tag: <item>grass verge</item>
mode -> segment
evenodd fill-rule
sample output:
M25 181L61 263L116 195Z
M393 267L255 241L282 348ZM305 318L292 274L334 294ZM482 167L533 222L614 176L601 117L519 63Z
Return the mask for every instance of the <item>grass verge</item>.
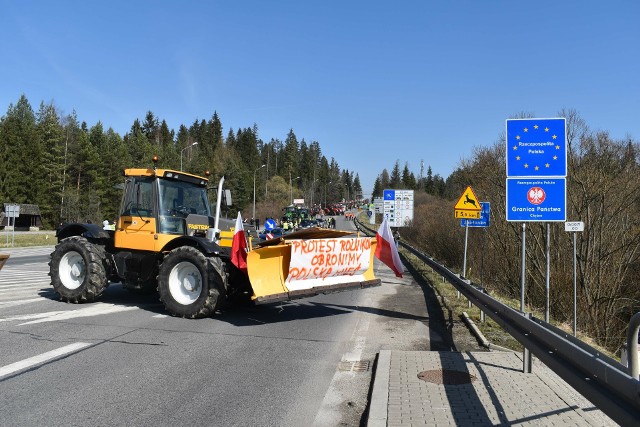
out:
M466 312L489 342L504 347L517 351L522 351L522 345L505 331L495 322L486 315L484 322L479 321L481 320L480 310L475 306L469 308L468 301L464 296L458 297L458 291L447 281L419 259L409 252L401 248L400 251L404 257L423 278L431 284L443 303L447 309L451 310L454 317L458 319L462 319L462 313Z
M13 235L9 232L0 233L0 248L23 247L42 246L55 245L56 243L55 231L45 232L35 234L24 233L20 233Z

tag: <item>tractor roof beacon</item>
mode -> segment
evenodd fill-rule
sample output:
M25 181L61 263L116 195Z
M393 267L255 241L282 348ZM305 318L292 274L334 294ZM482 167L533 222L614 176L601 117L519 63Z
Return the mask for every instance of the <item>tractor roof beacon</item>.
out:
M248 275L238 269L230 262L231 232L219 231L220 204L224 178L220 179L215 217L211 212L207 192L208 179L183 172L156 168L157 159L154 155L154 169L128 169L124 170L125 182L120 211L115 230L104 230L99 224L64 223L56 232L58 242L51 256L50 273L52 285L62 301L81 303L95 301L112 282L121 282L125 288L138 292L157 291L167 311L175 316L194 318L212 316L224 299L248 296L257 303L285 300L321 293L315 289L291 294L282 280L283 271L288 267L290 245L283 241L273 243L267 248L253 250L254 254L248 258ZM372 268L359 283L344 283L351 278L338 279L340 289L380 285L380 280L374 278Z

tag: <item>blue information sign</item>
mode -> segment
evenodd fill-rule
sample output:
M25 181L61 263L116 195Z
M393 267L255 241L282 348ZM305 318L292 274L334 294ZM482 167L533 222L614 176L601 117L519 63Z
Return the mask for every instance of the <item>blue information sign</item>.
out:
M506 161L507 177L546 177L550 176L561 177L567 177L567 152L566 129L566 118L538 119L506 119Z
M566 179L549 177L541 178L506 178L506 195L507 221L530 222L543 222L566 221Z
M276 221L270 218L266 220L264 225L266 230L272 230L276 228L277 226L277 225Z
M388 200L395 201L395 190L383 190L383 198L384 200Z
M461 219L461 226L464 227L468 226L469 227L489 227L490 223L490 202L480 202L481 208L481 215L480 219Z

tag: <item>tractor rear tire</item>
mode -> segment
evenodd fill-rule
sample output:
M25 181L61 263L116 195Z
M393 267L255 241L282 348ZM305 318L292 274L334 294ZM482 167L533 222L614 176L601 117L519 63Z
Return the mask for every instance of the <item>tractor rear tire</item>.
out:
M210 316L214 314L222 299L224 288L221 277L203 253L194 247L184 246L172 250L164 259L160 267L158 278L158 288L160 299L169 313L175 316L189 318L200 318Z
M95 301L109 285L104 264L105 260L105 252L103 247L89 242L85 237L73 236L62 240L57 244L49 262L51 279L54 290L59 294L61 300L73 303L83 303Z

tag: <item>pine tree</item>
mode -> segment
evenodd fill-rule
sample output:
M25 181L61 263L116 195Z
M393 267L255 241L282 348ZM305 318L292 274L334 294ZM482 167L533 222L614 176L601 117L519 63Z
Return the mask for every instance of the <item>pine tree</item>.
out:
M431 166L428 167L427 176L425 182L425 187L424 189L427 194L435 195L435 185L432 171Z
M402 183L401 182L400 168L399 164L399 160L396 160L394 167L391 174L390 181L390 185L393 189L397 189L401 188Z
M35 203L38 192L38 186L43 184L40 173L41 169L39 164L42 160L43 152L36 130L36 118L31 106L23 94L14 107L12 103L8 109L7 114L2 123L2 169L0 173L0 195L6 203Z
M378 176L375 181L374 184L372 192L372 198L381 197L382 197L383 193L383 188L381 182L380 176Z
M407 162L404 167L402 175L402 182L403 188L410 189L415 189L416 187L416 181L415 177L411 171L410 173L409 167Z
M154 153L154 149L146 136L142 127L138 119L136 119L133 124L129 133L125 135L124 140L133 164L129 167L150 167Z
M45 177L44 183L40 187L39 194L37 198L37 203L40 209L41 216L44 228L50 228L59 223L61 194L60 189L63 176L64 160L64 152L65 134L55 107L51 104L46 105L42 102L37 117L37 125L36 130L38 137L42 142L44 148L43 155L42 167Z
M382 190L389 189L391 188L391 186L389 174L386 168L382 171L380 178L380 183Z
M159 128L159 121L150 110L146 114L144 123L142 125L142 131L147 138L156 148L159 144L159 136L158 132Z
M358 174L356 174L353 183L353 189L354 195L352 195L352 199L357 200L361 199L363 194L363 192Z
M179 157L174 140L174 134L173 130L169 130L168 126L165 120L163 120L160 126L159 132L160 144L160 149L158 153L161 162L168 167L175 167L172 165L177 165L179 161Z
M284 142L284 170L293 172L298 170L298 160L299 146L298 141L295 134L291 128Z

